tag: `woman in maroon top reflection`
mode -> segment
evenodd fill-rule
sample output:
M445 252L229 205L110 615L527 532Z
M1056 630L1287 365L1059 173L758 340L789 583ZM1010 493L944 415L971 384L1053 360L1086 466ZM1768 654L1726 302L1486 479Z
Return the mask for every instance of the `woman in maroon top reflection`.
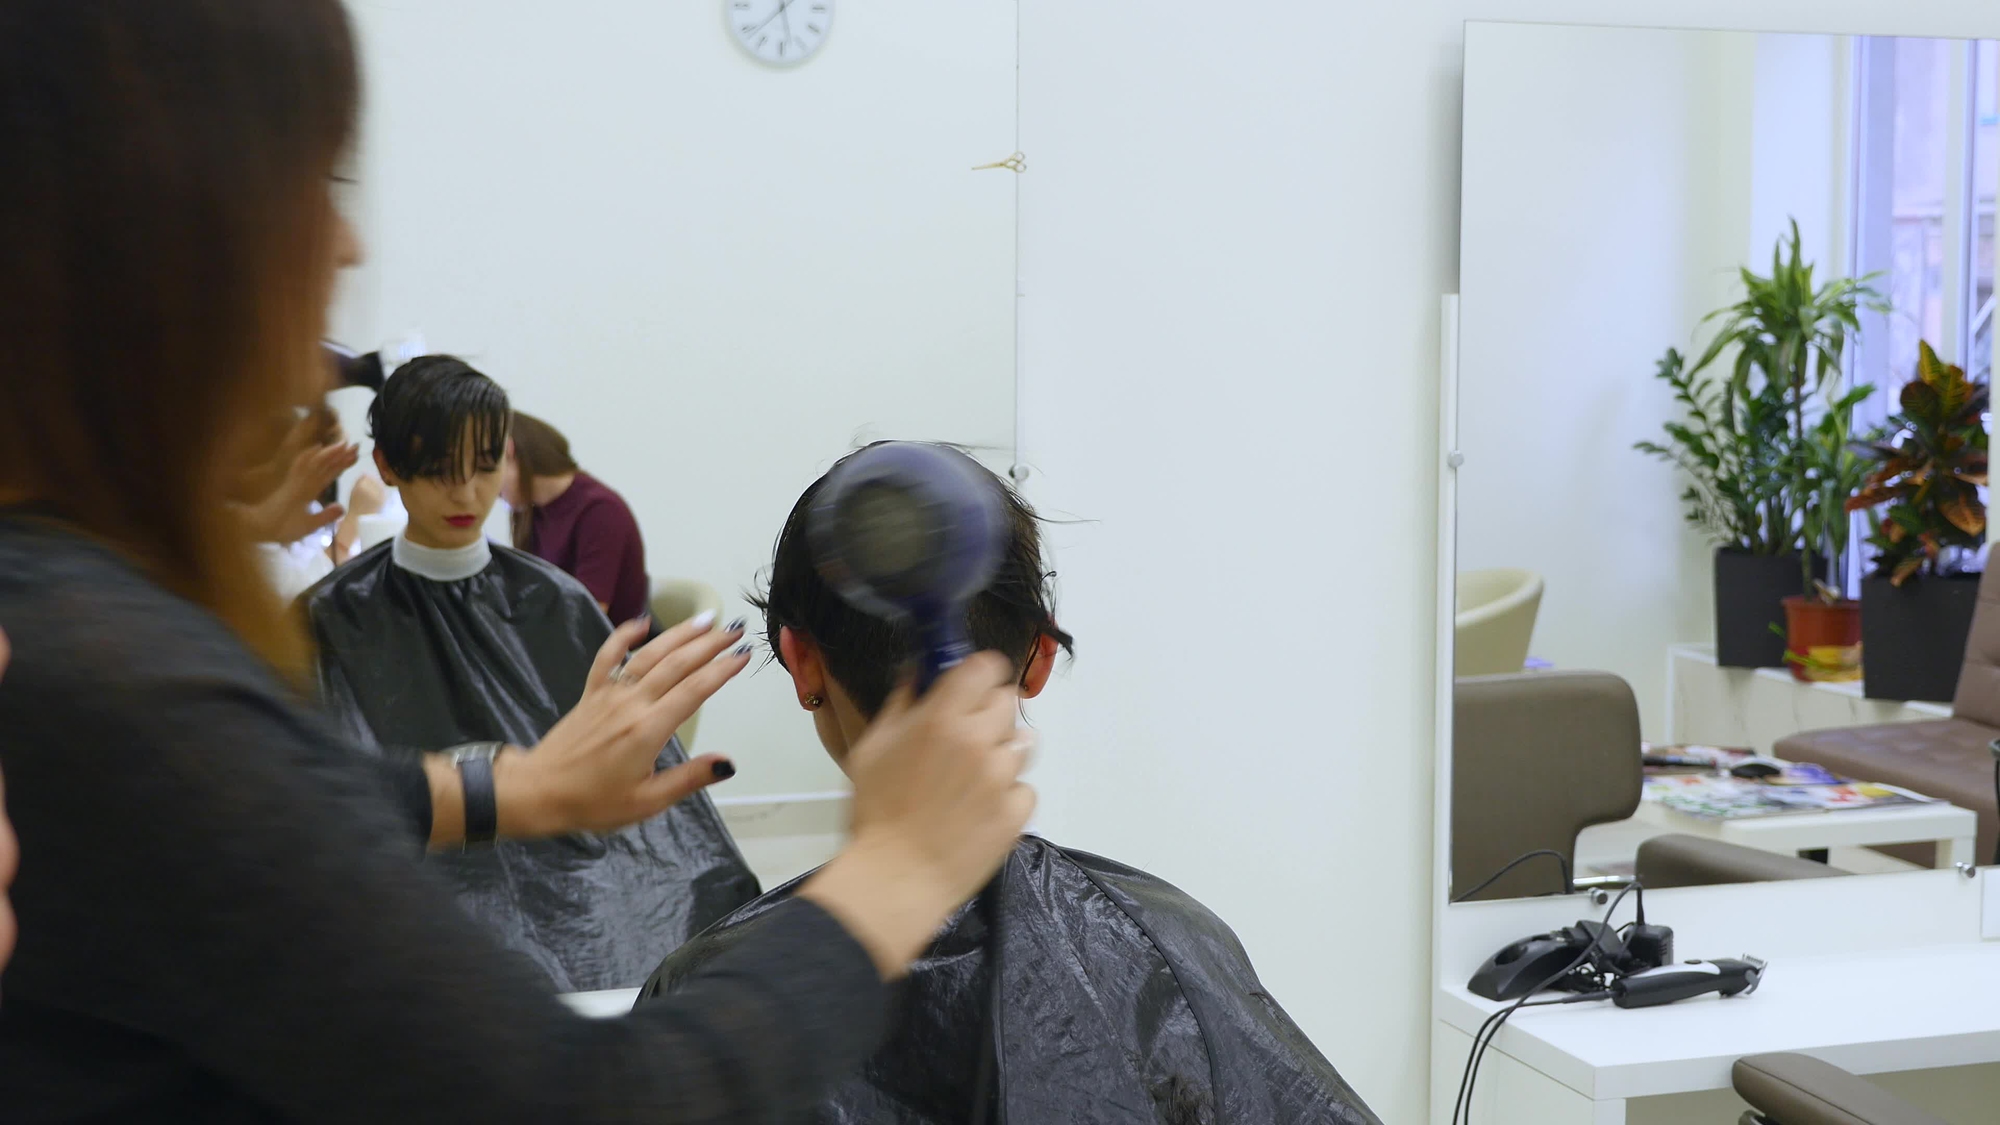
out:
M502 471L501 496L512 509L513 544L578 578L614 622L627 622L645 613L649 594L642 538L632 511L615 491L579 469L565 437L547 423L516 410Z

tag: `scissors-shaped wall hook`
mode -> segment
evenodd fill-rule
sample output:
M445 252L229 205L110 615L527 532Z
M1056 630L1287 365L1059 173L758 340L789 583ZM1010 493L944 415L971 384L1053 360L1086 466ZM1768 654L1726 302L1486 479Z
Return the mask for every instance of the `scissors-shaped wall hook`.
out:
M1005 159L992 163L976 166L971 170L996 170L1003 169L1010 170L1018 174L1024 172L1027 166L1024 154L1016 152Z

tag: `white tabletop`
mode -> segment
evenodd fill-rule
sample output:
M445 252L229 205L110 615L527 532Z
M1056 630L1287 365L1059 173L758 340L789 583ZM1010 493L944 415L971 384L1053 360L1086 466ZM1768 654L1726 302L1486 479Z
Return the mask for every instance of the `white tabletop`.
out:
M1763 850L1789 854L1810 849L1942 841L1952 845L1939 851L1937 866L1948 866L1960 860L1973 861L1972 844L1978 830L1976 813L1941 801L1876 808L1856 808L1799 812L1724 820L1701 818L1672 809L1655 800L1644 800L1633 820L1668 830L1714 838Z
M1706 997L1650 1009L1623 1010L1606 1003L1519 1010L1495 1039L1494 1047L1591 1099L1600 1101L1729 1087L1731 1065L1743 1056L1776 1051L1804 1052L1860 1075L2000 1061L2000 943L1934 946L1832 956L1773 959L1756 994L1728 999ZM1470 1035L1499 1005L1455 987L1440 988L1436 1016ZM1756 950L1688 950L1731 957Z

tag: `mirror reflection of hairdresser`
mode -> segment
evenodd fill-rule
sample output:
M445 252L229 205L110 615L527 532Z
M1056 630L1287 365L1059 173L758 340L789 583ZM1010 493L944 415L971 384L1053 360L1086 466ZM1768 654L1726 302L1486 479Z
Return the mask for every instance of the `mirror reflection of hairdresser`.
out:
M714 779L712 756L660 775L652 764L669 734L748 662L729 630L675 627L617 664L640 631L621 628L598 654L581 699L531 753L504 751L487 777L435 753L374 761L343 742L300 697L303 640L260 573L249 530L215 502L251 464L260 421L312 401L322 388L317 344L337 269L358 254L329 189L352 138L359 87L352 34L338 0L7 0L0 16L0 520L0 611L14 654L0 690L0 767L25 863L11 893L20 933L0 1004L0 1119L12 1125L77 1121L416 1123L791 1121L869 1055L884 1027L888 991L944 918L989 878L1031 811L1013 681L1000 656L975 657L915 704L894 702L853 754L853 839L808 889L671 1001L607 1022L572 1015L537 970L500 946L418 862L421 847L462 844L471 825L513 838L604 831L651 816Z

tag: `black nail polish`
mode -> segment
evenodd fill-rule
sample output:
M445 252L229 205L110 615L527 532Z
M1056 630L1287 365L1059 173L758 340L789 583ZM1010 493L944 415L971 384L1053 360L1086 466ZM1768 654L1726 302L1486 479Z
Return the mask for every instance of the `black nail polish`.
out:
M738 618L729 625L727 631L731 633L737 633L745 631L746 627L746 619L742 618Z
M735 656L747 656L751 654L752 650L752 646L748 644L743 644L733 651Z
M716 780L727 780L736 776L737 770L731 761L722 760L714 763L712 767L712 774Z

